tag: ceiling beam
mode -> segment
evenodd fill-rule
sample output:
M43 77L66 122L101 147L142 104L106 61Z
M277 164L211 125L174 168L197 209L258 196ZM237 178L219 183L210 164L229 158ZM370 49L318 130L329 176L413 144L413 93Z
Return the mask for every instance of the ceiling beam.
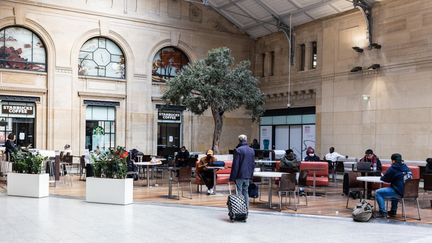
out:
M292 14L292 16L303 13L307 15L306 11L308 11L312 9L317 8L324 6L332 1L333 0L321 0L321 1L307 6L303 8L300 8L294 11L283 14L278 16L281 19L287 17ZM259 23L257 24L253 24L245 26L244 27L245 31L246 30L257 27L263 24ZM312 17L308 15L310 17L313 19Z

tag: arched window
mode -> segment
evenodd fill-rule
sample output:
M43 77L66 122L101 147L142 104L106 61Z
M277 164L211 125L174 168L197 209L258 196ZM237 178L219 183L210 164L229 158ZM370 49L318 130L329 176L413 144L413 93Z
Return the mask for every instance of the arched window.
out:
M7 27L0 30L0 68L4 68L13 69L33 71L46 72L46 52L44 44L36 34L26 28L15 26Z
M173 47L164 47L156 53L153 59L152 66L152 81L161 82L169 79L176 76L180 71L183 67L189 63L189 58L182 51L177 48Z
M106 38L101 37L97 37L89 40L83 45L79 53L78 74L84 76L90 76L103 77L125 79L125 59L122 51L117 44L110 40Z

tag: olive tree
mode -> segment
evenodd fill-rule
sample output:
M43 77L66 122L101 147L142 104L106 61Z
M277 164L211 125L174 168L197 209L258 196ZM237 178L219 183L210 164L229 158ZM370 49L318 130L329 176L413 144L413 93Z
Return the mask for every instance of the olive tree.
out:
M214 121L214 129L212 147L215 152L219 153L219 144L222 132L224 113L236 110L243 106L248 112L254 122L263 112L264 96L257 85L258 81L253 75L251 70L249 61L242 61L235 65L230 49L223 47L210 50L206 58L197 61L185 66L177 76L167 81L167 89L162 98L169 104L183 105L194 114L201 115L210 107Z

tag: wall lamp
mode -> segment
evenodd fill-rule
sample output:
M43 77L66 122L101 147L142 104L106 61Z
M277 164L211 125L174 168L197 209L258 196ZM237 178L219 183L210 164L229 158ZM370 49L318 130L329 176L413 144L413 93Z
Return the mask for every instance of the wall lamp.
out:
M380 68L380 64L373 64L367 68L369 69L367 70L375 70Z
M355 46L356 47L352 47L352 49L359 53L363 53L363 49L359 47Z
M362 98L364 101L368 101L370 98L370 96L368 95L363 94L362 97Z
M370 48L371 49L381 49L381 45L377 43L373 43L369 46Z
M360 66L355 66L357 67L353 67L350 71L351 72L357 72L362 71L363 68Z

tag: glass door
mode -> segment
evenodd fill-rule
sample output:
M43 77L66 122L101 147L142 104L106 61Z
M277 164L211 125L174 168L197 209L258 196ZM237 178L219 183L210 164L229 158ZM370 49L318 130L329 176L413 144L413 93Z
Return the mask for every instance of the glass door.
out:
M174 154L174 152L177 152L179 148L180 144L180 132L181 124L179 123L159 123L158 126L158 136L157 155L166 157L175 155Z

